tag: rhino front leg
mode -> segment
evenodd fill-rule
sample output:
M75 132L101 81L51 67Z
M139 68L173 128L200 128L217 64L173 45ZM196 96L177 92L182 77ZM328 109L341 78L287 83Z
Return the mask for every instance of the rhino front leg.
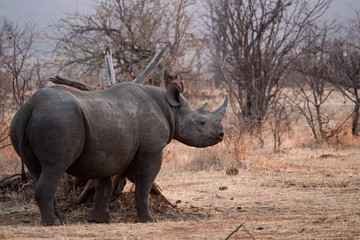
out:
M141 162L138 166L141 166L141 170L139 167L136 171L135 180L136 187L135 188L135 203L137 211L137 217L139 221L144 222L155 222L149 210L149 195L151 187L160 169L161 165L162 157L161 153L154 156L146 156Z
M94 208L88 220L89 222L104 223L109 223L110 221L110 216L108 207L109 205L110 199L112 192L112 184L111 177L106 177L108 178L97 179L96 182L95 189Z

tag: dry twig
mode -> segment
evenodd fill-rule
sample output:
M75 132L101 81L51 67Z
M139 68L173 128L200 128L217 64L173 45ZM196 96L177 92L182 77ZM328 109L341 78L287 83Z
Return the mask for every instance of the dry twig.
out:
M243 228L246 232L251 238L251 239L255 240L255 239L245 227L244 223L243 223L239 225L233 232L228 235L225 239L226 240L230 239L230 237L234 234L242 227L243 227Z

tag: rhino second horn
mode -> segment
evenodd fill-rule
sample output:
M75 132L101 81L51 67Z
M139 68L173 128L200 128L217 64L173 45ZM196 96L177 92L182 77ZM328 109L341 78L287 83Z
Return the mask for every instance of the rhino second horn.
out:
M225 99L222 105L222 106L215 110L215 113L221 116L222 117L223 117L226 111L226 109L228 102L228 95L226 95Z
M201 105L200 110L203 112L208 112L208 106L207 105L208 103L206 102L202 107Z

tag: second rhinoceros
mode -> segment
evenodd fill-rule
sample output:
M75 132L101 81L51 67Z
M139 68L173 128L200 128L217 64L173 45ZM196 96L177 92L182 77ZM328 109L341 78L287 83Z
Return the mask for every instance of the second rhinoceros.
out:
M134 180L136 186L135 191L135 201L138 219L143 222L153 222L148 206L149 191L160 169L162 161L162 151L166 145L175 139L187 145L198 147L205 147L217 144L222 140L224 135L221 120L224 115L227 104L227 96L222 106L213 112L207 110L206 104L199 109L193 109L181 93L182 87L177 84L172 84L166 91L158 87L140 85L132 83L121 83L109 89L89 92L81 91L64 86L56 86L37 91L18 111L13 118L10 129L10 135L12 143L16 151L29 170L35 184L34 197L40 209L43 225L61 225L54 195L61 179L65 172L84 179L96 179L94 207L89 220L95 222L109 222L110 217L108 207L112 190L111 176L120 174Z

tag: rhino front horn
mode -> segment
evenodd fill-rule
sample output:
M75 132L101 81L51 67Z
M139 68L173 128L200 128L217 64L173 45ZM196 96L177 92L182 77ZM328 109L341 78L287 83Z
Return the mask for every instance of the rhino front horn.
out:
M228 95L226 95L224 102L222 105L222 106L215 110L215 113L221 116L222 117L223 117L226 111L226 109L228 102Z

